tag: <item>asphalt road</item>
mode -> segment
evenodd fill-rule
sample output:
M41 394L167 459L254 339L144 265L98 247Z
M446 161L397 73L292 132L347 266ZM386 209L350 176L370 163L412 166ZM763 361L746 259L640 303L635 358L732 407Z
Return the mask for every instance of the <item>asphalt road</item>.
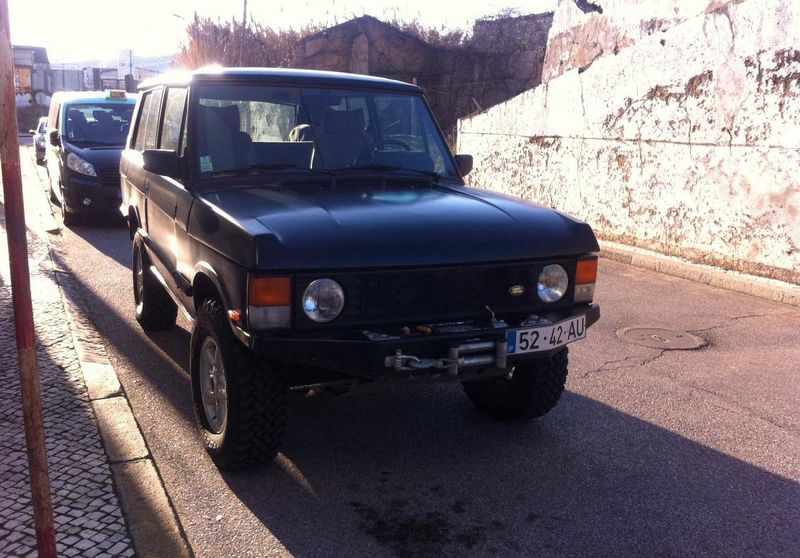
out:
M60 264L80 278L85 288L84 301L100 331L196 556L696 556L799 556L800 547L800 310L603 260L596 294L604 315L585 341L571 346L568 390L557 407L540 421L510 424L495 423L474 411L458 386L418 386L357 395L293 397L284 450L275 463L242 473L221 474L206 455L194 428L187 372L189 325L183 320L174 331L147 336L133 320L129 240L123 224L112 221L63 230L65 250ZM614 332L630 326L657 326L695 332L709 342L698 351L661 351L623 343Z

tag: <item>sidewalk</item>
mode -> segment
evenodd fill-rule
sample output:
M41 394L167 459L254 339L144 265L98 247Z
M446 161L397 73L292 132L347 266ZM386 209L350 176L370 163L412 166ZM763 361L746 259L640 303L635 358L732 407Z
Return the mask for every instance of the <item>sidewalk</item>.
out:
M48 248L46 229L51 227L53 221L32 162L30 149L22 149L22 164L31 278L35 324L38 338L38 356L51 491L58 551L60 556L123 557L135 555L113 482L111 467L103 447L96 419L84 380L53 263ZM36 556L36 550L19 388L4 209L0 204L0 431L0 531L0 556Z

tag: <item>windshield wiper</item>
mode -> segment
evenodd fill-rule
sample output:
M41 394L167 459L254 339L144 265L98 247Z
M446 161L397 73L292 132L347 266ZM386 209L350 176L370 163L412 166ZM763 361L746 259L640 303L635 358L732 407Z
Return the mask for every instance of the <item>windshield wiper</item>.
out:
M277 171L290 170L318 174L331 175L331 173L326 171L299 166L293 163L257 163L240 167L213 172L209 175L213 177L231 174L232 175L262 171Z
M76 139L74 140L66 140L70 143L78 145L97 146L120 147L125 144L116 144L99 141L95 140L81 139Z
M380 172L387 172L396 171L412 173L423 175L436 180L442 179L442 175L433 171L429 171L404 167L395 165L389 165L372 163L370 164L359 165L334 169L331 170L332 173L355 170L370 170Z

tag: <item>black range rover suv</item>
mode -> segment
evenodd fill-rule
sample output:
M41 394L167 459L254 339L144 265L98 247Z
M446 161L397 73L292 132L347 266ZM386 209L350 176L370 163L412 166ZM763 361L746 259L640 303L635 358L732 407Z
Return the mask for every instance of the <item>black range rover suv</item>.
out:
M174 328L178 307L192 320L190 371L197 422L206 448L220 467L236 467L268 460L276 455L284 430L288 390L330 389L339 392L366 383L402 380L459 382L478 410L502 420L542 416L558 402L567 376L567 344L585 337L587 328L599 319L599 308L593 301L598 245L589 225L552 210L510 197L466 187L462 179L472 168L471 156L452 156L418 86L366 76L296 70L216 68L163 76L142 84L133 127L121 161L123 204L133 242L133 281L136 318L145 330Z

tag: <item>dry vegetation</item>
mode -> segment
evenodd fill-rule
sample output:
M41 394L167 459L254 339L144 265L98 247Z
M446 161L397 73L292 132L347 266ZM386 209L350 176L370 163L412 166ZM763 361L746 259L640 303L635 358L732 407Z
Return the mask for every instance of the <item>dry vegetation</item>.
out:
M210 64L219 64L227 66L248 66L287 67L291 65L294 47L298 40L329 27L318 23L307 26L300 30L276 30L264 25L251 21L245 24L239 21L221 21L209 18L197 18L186 26L187 37L176 58L176 65L185 68L195 68ZM464 48L468 46L469 35L465 30L427 27L417 19L409 20L402 20L395 14L383 20L388 23L433 45L449 48ZM486 17L491 19L501 14Z
M298 32L293 30L277 31L256 23L243 24L235 21L222 22L208 18L198 18L187 26L187 38L176 58L176 65L185 68L195 68L210 64L220 64L226 66L247 66L286 67L290 64L294 46L298 39L315 30L311 29Z

